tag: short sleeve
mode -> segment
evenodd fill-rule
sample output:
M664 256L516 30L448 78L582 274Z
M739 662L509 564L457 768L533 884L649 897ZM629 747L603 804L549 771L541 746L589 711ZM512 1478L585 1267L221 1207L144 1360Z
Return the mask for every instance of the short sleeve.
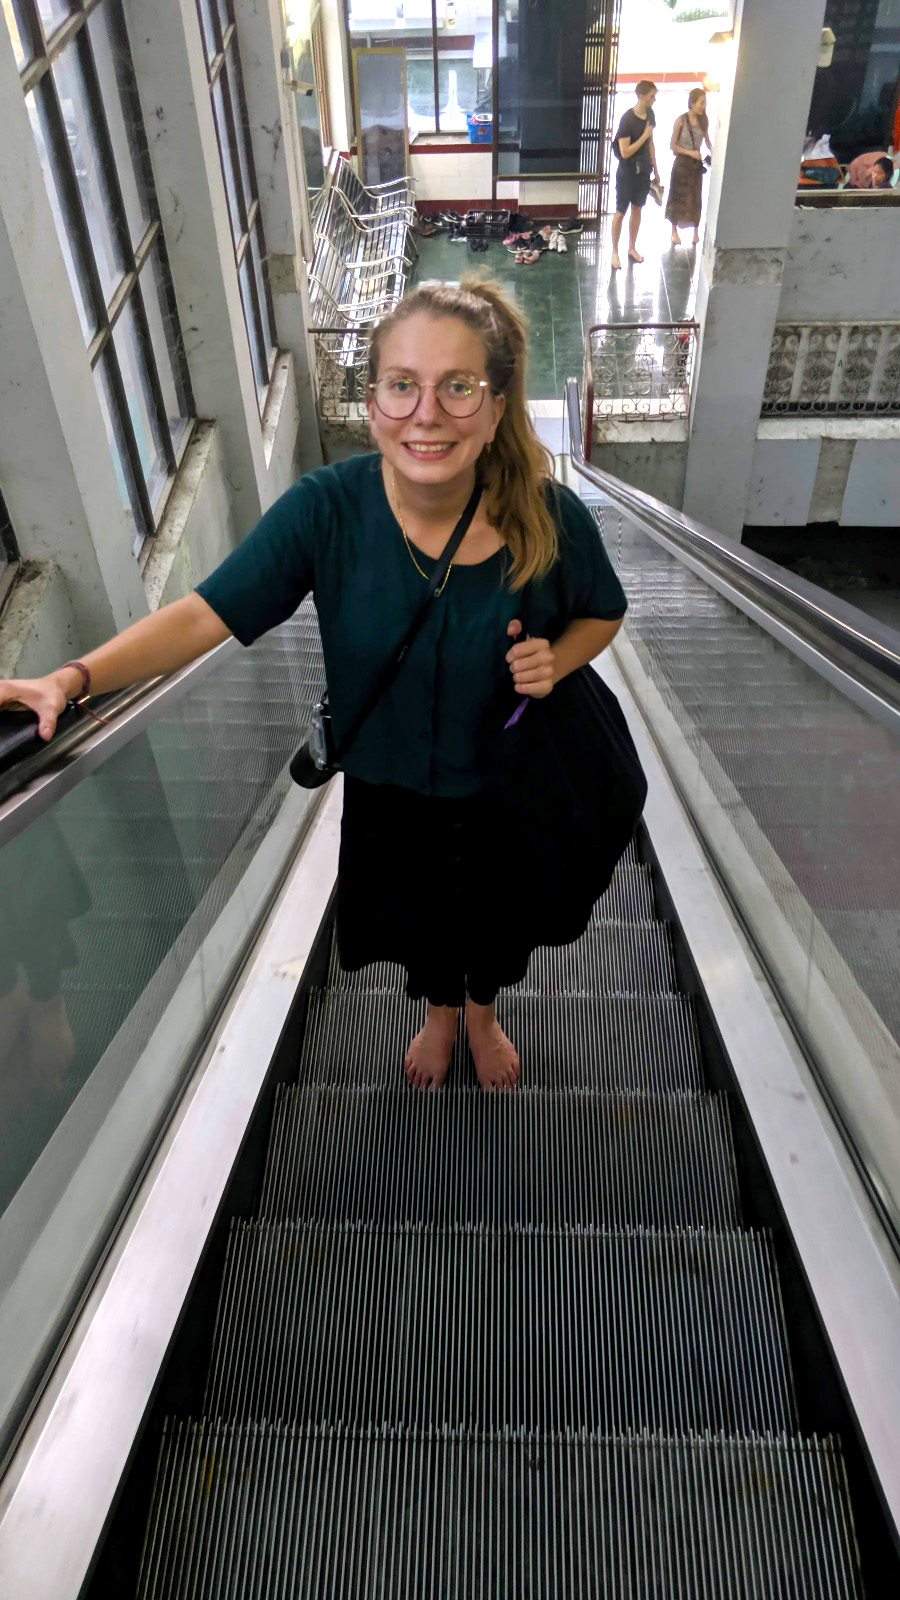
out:
M567 621L589 618L616 620L624 616L627 609L627 598L604 547L599 526L580 498L564 485L556 488L560 536L560 566L565 607L568 614Z
M295 484L273 504L238 547L197 587L197 591L241 643L246 645L289 618L316 583L316 555L330 526L330 509L326 497L310 476Z

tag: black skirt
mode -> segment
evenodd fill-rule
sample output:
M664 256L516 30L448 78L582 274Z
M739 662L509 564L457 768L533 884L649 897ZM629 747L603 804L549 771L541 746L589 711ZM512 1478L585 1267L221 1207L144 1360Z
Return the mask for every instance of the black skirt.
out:
M466 995L478 1004L490 1004L499 989L522 980L537 940L521 915L523 896L527 894L527 875L504 826L501 797L491 788L463 800L430 796L397 786L373 785L345 775L344 800L337 905L338 946L342 968L352 972L377 962L397 963L407 970L406 992L412 999L426 998L436 1005L463 1005Z

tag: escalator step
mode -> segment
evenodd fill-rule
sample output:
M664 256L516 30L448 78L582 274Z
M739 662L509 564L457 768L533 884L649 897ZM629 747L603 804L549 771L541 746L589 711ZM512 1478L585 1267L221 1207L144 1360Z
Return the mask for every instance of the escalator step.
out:
M222 1283L204 1412L210 1416L351 1425L468 1426L619 1430L627 1428L781 1430L794 1425L793 1395L780 1292L770 1238L762 1232L545 1231L301 1225L234 1221Z
M649 1096L521 1089L514 1095L487 1095L478 1087L417 1095L404 1085L395 1088L309 1087L280 1090L275 1113L259 1215L274 1220L512 1227L643 1226L732 1226L740 1220L734 1152L726 1096Z
M591 921L594 926L604 922L654 922L656 918L656 906L653 899L653 881L650 875L650 867L642 866L620 866L605 894L597 901Z
M522 1064L522 1087L616 1090L665 1094L701 1090L704 1086L697 1022L693 1002L684 996L621 996L607 999L601 1009L587 998L559 998L551 1009L544 1000L510 993L498 997L498 1018L516 1043ZM406 1042L422 1027L425 1003L408 1001L403 994L339 993L312 991L299 1068L300 1084L401 1085ZM448 1084L474 1084L474 1070L460 1029Z
M700 1600L861 1600L863 1591L843 1460L833 1439L711 1436L696 1438L452 1434L424 1435L179 1422L167 1424L161 1444L137 1600L405 1600L520 1600Z
M650 921L642 923L624 922L593 923L578 942L560 948L542 947L534 951L524 980L504 993L535 994L551 996L582 994L598 997L620 994L669 994L678 989L669 928L661 922ZM387 962L374 963L353 974L341 970L334 943L327 985L336 992L392 993L403 990L406 975L401 967Z

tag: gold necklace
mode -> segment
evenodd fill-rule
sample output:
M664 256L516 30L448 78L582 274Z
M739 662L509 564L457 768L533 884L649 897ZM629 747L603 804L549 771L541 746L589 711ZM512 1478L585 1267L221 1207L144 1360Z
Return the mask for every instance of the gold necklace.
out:
M430 576L421 567L417 560L406 529L396 485L395 469L391 467L391 482L392 492L397 511L397 516L408 552L416 569L427 582ZM452 561L442 582L435 592L435 597L442 594L446 586L453 567Z

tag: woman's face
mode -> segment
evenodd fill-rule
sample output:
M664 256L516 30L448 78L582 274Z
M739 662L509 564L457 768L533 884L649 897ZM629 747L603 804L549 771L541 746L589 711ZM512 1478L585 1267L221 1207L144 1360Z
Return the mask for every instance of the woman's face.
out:
M704 114L706 110L706 95L702 94L694 101L690 108L692 112L698 115Z
M437 398L437 386L447 379L486 380L485 352L481 337L460 319L450 316L436 317L423 311L396 323L382 344L378 374L379 383L394 380L397 394L409 393L409 379L420 385L418 403L412 414L399 420L385 415L370 388L367 407L375 443L388 463L404 477L422 485L443 485L473 468L486 444L493 438L505 406L504 396L495 396L486 387L478 411L466 417L448 415ZM387 405L397 404L392 397L387 397Z

